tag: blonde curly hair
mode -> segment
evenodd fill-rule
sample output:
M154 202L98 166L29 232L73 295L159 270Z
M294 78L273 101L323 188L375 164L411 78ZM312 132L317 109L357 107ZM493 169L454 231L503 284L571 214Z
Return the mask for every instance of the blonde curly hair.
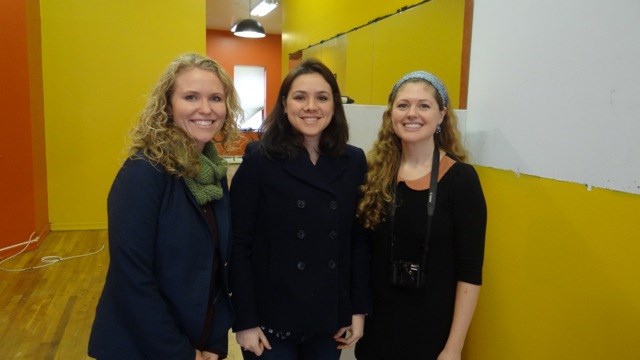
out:
M361 188L363 195L358 205L356 214L361 220L365 228L373 229L384 219L386 211L393 200L393 194L396 183L396 177L400 163L402 151L402 143L399 137L395 134L392 123L391 114L397 93L407 83L424 82L430 87L441 111L445 107L442 98L430 82L423 79L415 78L406 81L389 95L387 107L383 115L382 123L372 149L367 154L368 169L365 183ZM436 145L458 161L466 161L468 154L461 141L461 135L458 129L458 120L456 115L449 105L446 109L445 116L441 125L441 132L433 134Z
M230 77L216 61L197 54L184 54L172 61L156 84L149 97L147 103L140 116L138 124L131 131L131 143L128 156L132 157L141 150L149 160L162 166L172 175L191 177L195 176L199 170L199 153L196 149L194 140L182 129L176 126L172 118L171 99L174 89L177 76L184 71L194 68L212 72L219 78L223 85L225 94L226 116L222 128L215 136L214 142L219 143L226 149L233 147L238 136L239 132L236 120L238 116L242 114L239 99Z

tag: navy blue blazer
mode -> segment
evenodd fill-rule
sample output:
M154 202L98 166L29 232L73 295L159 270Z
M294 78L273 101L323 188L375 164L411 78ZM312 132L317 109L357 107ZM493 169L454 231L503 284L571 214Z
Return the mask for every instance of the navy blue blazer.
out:
M125 162L114 180L108 199L109 243L110 261L105 285L97 307L89 344L89 355L99 359L195 359L195 343L200 340L210 299L209 294L214 254L219 257L218 296L215 302L212 331L203 348L227 352L227 335L233 321L233 313L227 289L228 267L231 234L229 201L226 178L222 183L224 197L213 204L217 222L220 252L216 254L209 227L195 199L183 179L169 174L140 155Z
M231 200L234 241L231 264L230 281L236 315L234 332L262 325L278 330L312 333L333 333L341 327L351 325L351 315L369 313L371 306L368 265L368 239L355 217L356 205L360 195L359 186L363 183L366 172L366 160L363 150L349 145L344 155L336 158L321 156L314 167L304 150L293 160L270 159L258 149L257 142L248 146L242 162L231 183Z

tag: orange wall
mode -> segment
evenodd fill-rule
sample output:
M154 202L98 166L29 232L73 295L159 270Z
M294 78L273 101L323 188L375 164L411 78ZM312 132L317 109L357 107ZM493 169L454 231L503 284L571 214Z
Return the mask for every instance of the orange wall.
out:
M267 75L266 108L267 115L271 110L276 99L282 78L281 73L281 35L268 35L264 38L258 39L252 39L242 38L235 36L229 31L212 30L207 29L206 42L207 55L219 62L232 78L233 74L234 65L265 66Z
M40 12L39 0L28 0L27 13L27 30L29 54L28 58L30 75L29 79L30 89L31 129L33 176L35 229L39 229L39 233L42 239L48 233L50 226L50 221L48 213L48 192L45 137L44 102L42 68Z
M40 37L39 0L15 0L0 2L0 53L4 55L0 57L0 78L4 79L0 91L0 107L3 113L0 131L0 258L4 258L20 250L33 232L42 239L48 232L49 227L48 223L45 156Z

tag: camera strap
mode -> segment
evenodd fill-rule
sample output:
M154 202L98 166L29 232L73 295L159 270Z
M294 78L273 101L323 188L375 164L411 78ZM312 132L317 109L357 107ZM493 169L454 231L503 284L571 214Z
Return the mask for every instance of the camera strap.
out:
M426 266L429 239L432 219L435 209L437 189L440 154L437 146L435 143L432 161L432 165L430 179L430 185L427 204L427 213L428 217L427 222L427 229L423 251L421 266ZM391 252L390 254L392 264L395 259L394 253L395 235L395 212L397 191L394 190L393 197L393 201L391 205L390 214Z

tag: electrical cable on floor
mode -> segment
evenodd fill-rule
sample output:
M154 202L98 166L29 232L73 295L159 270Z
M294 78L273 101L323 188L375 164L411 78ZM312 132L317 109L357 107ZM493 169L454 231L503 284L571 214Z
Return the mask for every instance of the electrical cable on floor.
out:
M35 231L30 236L25 246L17 253L6 258L7 259L0 260L0 270L8 272L20 272L37 269L49 266L62 261L82 257L84 257L96 254L100 252L104 249L105 245L103 243L98 250L91 252L83 254L66 257L55 256L45 256L41 258L41 262L45 264L26 268L16 269L7 269L1 266L5 262L19 255L25 251L29 246L32 242L38 241L39 237L33 238Z

